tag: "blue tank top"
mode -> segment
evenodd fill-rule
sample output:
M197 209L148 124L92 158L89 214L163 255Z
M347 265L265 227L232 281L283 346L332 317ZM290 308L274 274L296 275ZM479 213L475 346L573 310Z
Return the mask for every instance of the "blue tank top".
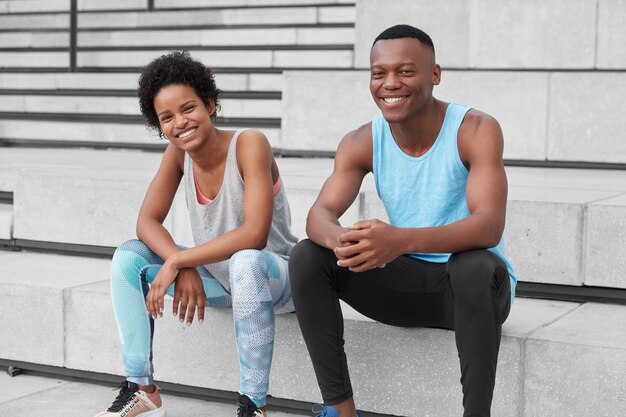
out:
M450 103L447 108L442 126L434 143L426 153L418 157L410 156L400 149L393 137L390 127L381 114L377 115L372 122L373 154L373 173L378 194L384 205L391 224L398 227L411 228L442 226L455 222L470 215L466 200L466 187L468 171L461 161L458 150L457 136L458 130L469 108L455 103ZM516 281L516 276L511 265L504 255L504 238L496 246L489 249L503 260L508 269L511 282L511 296L514 297ZM451 253L409 253L408 256L436 263L446 263Z

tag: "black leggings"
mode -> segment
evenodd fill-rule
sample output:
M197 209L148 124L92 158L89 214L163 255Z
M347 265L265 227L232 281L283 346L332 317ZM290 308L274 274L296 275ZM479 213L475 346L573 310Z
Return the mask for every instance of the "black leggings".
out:
M364 315L385 324L407 327L435 327L455 330L456 343L460 360L463 395L464 417L489 416L495 380L497 360L501 336L501 327L510 310L510 280L506 266L498 256L486 250L474 250L451 255L447 264L432 263L405 256L399 257L382 268L377 268L361 273L354 273L337 265L337 260L333 252L305 239L292 250L289 263L292 293L298 319L314 368L324 402L333 405L350 398L352 393L344 348L343 319L339 299L343 300Z

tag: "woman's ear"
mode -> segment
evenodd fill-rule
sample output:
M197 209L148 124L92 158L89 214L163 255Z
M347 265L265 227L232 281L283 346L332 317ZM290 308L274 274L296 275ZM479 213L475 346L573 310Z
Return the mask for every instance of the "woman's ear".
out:
M209 99L209 101L206 105L207 110L210 116L210 117L214 117L216 111L216 107L215 103L213 99Z

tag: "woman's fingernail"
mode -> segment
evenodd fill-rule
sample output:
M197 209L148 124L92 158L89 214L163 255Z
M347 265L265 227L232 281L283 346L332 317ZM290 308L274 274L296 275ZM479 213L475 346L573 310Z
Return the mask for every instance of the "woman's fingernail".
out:
M184 321L183 318L180 318L179 321L180 322L182 323Z
M200 324L203 323L203 319L199 319L198 321Z
M190 324L192 323L188 321L186 324L188 326L192 325Z

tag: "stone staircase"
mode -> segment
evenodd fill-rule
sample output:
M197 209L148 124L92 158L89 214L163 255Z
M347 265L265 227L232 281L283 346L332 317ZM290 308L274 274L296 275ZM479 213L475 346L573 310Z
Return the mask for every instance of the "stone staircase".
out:
M291 204L294 232L304 238L304 217L333 166L331 157L342 136L377 113L368 92L367 53L375 35L389 25L404 21L422 28L432 35L444 73L436 97L469 104L495 116L504 128L509 194L506 232L507 252L520 280L519 297L504 328L493 415L516 417L563 416L617 416L626 411L626 305L626 150L621 102L626 92L626 31L618 22L626 16L626 7L620 2L593 0L520 3L485 0L472 2L285 0L175 0L76 1L75 44L71 39L71 1L0 0L0 247L0 328L0 364L97 378L124 373L108 291L110 256L116 245L133 236L138 208L166 145L143 127L134 93L139 68L167 50L184 49L216 70L216 83L224 92L218 123L224 128L255 127L266 132L274 149ZM461 415L458 360L452 332L433 329L398 329L374 323L345 306L348 353L358 405L376 415L443 416ZM237 373L230 311L211 310L203 325L186 327L167 317L158 323L155 350L156 378L179 390L194 387L212 392L237 391ZM319 395L294 314L277 319L277 339L271 386L272 401L318 402ZM371 177L367 177L360 195L341 221L348 224L362 218L386 218ZM179 194L165 223L180 244L192 244L184 200Z

